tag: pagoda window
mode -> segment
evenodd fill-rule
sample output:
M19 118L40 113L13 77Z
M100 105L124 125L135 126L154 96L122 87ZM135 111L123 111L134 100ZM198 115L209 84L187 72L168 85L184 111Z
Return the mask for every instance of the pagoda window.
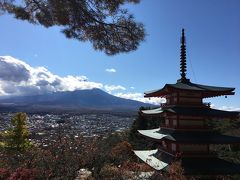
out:
M177 120L173 120L173 126L176 127L177 125Z
M178 98L176 97L173 98L173 103L176 104L178 102Z
M166 149L167 149L167 145L165 141L162 141L162 146Z
M177 146L175 145L177 144L173 143L171 145L171 149L172 151L176 151Z
M176 104L178 99L177 93L176 93L166 96L166 104L171 105L172 104Z
M164 98L166 98L166 104L171 104L171 97L172 96L168 95Z
M179 92L180 97L181 96L188 97L197 97L201 98L201 93L185 92Z
M185 152L208 152L208 145L206 144L180 144L179 147L180 151L184 153Z
M188 116L180 115L179 118L181 120L204 120L203 117L192 116Z
M179 120L179 126L182 127L190 126L190 127L194 126L199 127L204 127L205 124L204 121L189 120Z
M200 104L198 105L202 104L202 99L200 98L186 97L180 96L179 99L179 103L182 104Z
M169 119L165 119L165 125L168 126L169 126Z

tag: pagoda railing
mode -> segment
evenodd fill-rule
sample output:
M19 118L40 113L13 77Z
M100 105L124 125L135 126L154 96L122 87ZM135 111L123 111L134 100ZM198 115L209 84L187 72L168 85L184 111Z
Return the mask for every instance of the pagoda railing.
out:
M187 129L193 130L191 129L200 130L206 130L204 129L208 130L207 127L209 127L205 125L199 126L201 125L184 125L186 126L180 125L167 125L163 123L162 124L161 122L160 127L165 128L175 129L184 130L189 130Z
M218 154L210 152L208 153L204 153L200 151L198 152L181 152L182 157L216 157L217 155Z
M168 147L163 147L161 144L158 148L159 150L165 153L170 155L175 156L177 152L175 151L171 151L173 150L166 148Z

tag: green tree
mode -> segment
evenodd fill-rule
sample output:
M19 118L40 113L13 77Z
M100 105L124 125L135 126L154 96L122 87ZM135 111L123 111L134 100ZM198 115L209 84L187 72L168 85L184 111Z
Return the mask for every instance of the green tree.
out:
M30 142L28 138L29 134L27 123L27 117L26 113L17 113L11 120L11 126L9 130L8 129L6 133L4 133L5 144L4 142L6 148L12 149L20 151L20 150L24 150L30 146Z
M110 56L121 52L128 52L134 50L136 50L140 42L144 40L145 34L143 24L136 22L132 14L129 13L127 9L123 8L123 5L127 3L137 3L141 0L25 0L21 1L15 0L0 0L0 13L9 13L14 15L16 19L26 20L31 23L46 26L44 27L59 26L63 27L62 31L66 36L67 38L71 38L83 41L90 41L95 49L103 51Z

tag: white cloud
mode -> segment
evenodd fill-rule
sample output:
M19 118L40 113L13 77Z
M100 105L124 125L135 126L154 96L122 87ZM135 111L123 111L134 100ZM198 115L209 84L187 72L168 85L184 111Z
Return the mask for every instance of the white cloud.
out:
M228 106L224 106L218 107L214 104L210 104L210 107L214 109L216 109L228 111L239 111L240 113L240 107Z
M104 88L108 93L111 93L112 91L121 90L126 90L126 88L120 85L105 85Z
M47 69L43 67L32 67L24 62L9 56L0 56L0 95L21 95L38 94L42 94L47 92L66 91L71 91L83 89L103 88L103 85L100 83L92 82L88 81L87 77L83 76L71 76L61 77L52 73Z
M143 94L138 92L132 93L123 93L120 91L126 91L126 88L120 85L103 85L102 83L94 82L89 81L86 76L73 76L69 75L64 77L59 76L54 74L44 67L32 67L28 64L22 61L9 56L0 56L0 95L22 95L43 94L48 92L67 91L71 91L85 89L90 89L97 88L105 90L109 93L112 93L112 91L119 91L113 95L123 98L135 100L140 101L145 103L149 103L158 105L165 102L165 99L161 98L144 98ZM130 87L130 89L134 89L134 87Z
M131 86L130 89L135 89L135 87Z
M115 73L116 71L116 69L112 68L108 69L107 69L104 71L111 73Z
M30 77L30 70L29 72L30 66L23 62L19 60L9 57L4 58L0 57L0 80L4 81L17 82L27 81Z
M118 93L114 94L115 96L127 99L130 99L143 102L146 103L154 104L155 105L159 105L161 103L165 103L166 100L163 98L155 98L157 97L151 98L144 98L144 95L141 93Z
M240 107L227 106L223 106L217 109L223 110L230 111L240 111Z

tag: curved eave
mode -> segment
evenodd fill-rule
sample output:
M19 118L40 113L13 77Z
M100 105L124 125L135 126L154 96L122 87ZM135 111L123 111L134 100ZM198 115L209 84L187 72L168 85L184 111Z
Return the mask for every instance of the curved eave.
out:
M138 130L138 132L142 135L153 139L160 140L165 137L167 136L167 135L159 133L158 131L160 131L160 128L156 128L158 129L144 130Z
M180 143L193 144L240 144L240 137L229 136L220 134L209 134L201 133L197 134L185 133L175 133L177 134L172 134L165 137L166 139Z
M161 89L155 90L144 92L144 97L148 98L149 97L163 97L167 95L168 93L169 95L169 92L167 88L168 84L167 84Z
M240 112L232 111L227 111L215 109L207 108L199 108L189 107L191 108L179 107L176 106L165 110L167 112L180 115L187 115L202 116L213 117L230 118L234 118L238 116Z
M141 110L141 113L145 115L158 115L164 112L162 108L158 108L154 109L146 110Z
M197 107L191 107L175 106L171 106L173 107L169 107L162 109L163 108L159 108L148 110L142 110L141 113L145 116L158 116L165 112L168 113L182 115L190 115L199 116L212 117L231 118L236 118L240 113L240 112L234 111L226 111L222 110L214 109L203 107L201 108Z
M168 164L162 161L161 161L155 157L154 156L158 151L158 149L154 149L156 150L142 150L144 151L139 150L135 150L133 151L135 154L137 156L143 161L151 167L155 169L156 170L161 170L168 166Z
M163 139L172 141L176 141L180 143L195 144L193 143L207 144L205 143L212 144L240 144L240 137L234 136L230 136L221 134L217 132L187 132L171 131L167 130L167 131L161 128L156 128L158 129L142 130L138 130L139 133L144 136L150 138L154 140L161 140Z
M210 98L220 96L234 95L236 93L234 92L230 92L232 91L226 92L214 92L209 91L202 93L203 98Z
M214 92L230 92L235 90L235 88L231 87L226 87L212 86L207 85L197 84L192 83L193 86L200 88L204 90L206 90Z
M201 92L204 99L205 98L220 96L229 95L233 95L236 93L232 92L236 89L234 88L228 87L224 87L210 86L197 84L191 83L177 83L175 84L167 84L161 89L150 91L143 93L145 94L144 97L164 97L171 92L176 91L190 91Z

